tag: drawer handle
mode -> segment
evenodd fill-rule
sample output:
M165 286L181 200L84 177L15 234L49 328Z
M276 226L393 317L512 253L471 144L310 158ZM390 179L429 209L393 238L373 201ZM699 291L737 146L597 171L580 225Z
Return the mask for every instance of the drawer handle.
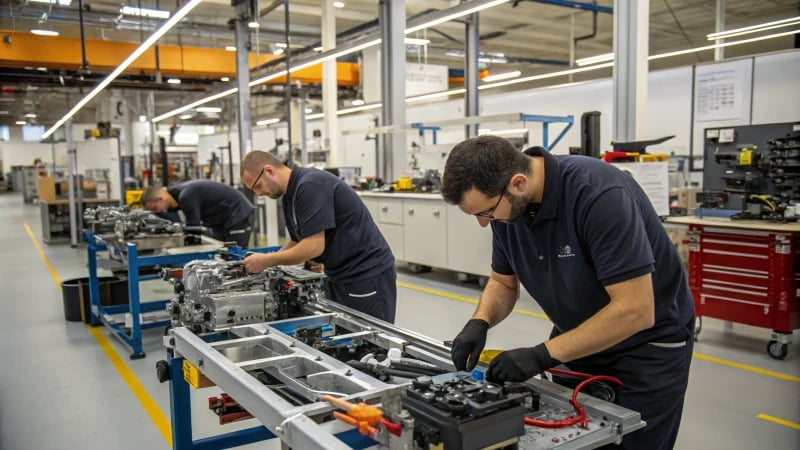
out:
M413 208L409 208L408 213L409 215L413 215L414 214L414 210Z
M388 207L386 206L385 206L381 208L381 211L386 212L388 211Z
M440 215L440 211L436 210L433 213L433 214L435 217L439 217Z

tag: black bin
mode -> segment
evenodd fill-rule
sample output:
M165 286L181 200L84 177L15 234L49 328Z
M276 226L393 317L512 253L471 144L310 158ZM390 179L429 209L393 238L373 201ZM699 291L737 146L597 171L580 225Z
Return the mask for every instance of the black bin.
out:
M89 292L89 277L66 280L61 283L63 305L65 320L69 321L89 323L90 319L91 302ZM128 304L128 283L126 279L122 279L115 277L98 277L99 284L100 302L104 306L108 306L124 304Z

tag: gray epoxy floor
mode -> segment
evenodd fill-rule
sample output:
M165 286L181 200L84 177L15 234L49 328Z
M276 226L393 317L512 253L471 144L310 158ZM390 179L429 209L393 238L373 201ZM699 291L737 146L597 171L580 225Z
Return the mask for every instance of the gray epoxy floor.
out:
M148 356L140 360L128 360L129 351L102 329L129 378L123 377L84 324L63 321L61 293L25 228L26 223L40 244L39 205L24 205L20 195L0 194L0 284L3 313L0 317L0 450L47 449L169 449L169 445L159 429L169 425L168 385L156 382L154 363L164 357L160 330L146 331L144 348ZM685 410L677 449L799 449L800 445L800 341L796 332L788 358L780 362L767 356L764 349L770 333L766 330L706 318L700 340L696 345ZM452 339L473 311L474 304L423 292L402 285L421 287L475 300L481 291L475 284L460 284L451 273L437 271L416 276L400 268L397 324L438 339ZM490 333L488 348L510 348L538 343L547 337L550 327L548 321L522 313L514 313ZM61 281L86 275L84 248L40 245ZM218 392L215 388L192 391L195 439L254 425L252 420L220 428L214 415L202 408L206 398ZM154 281L146 288L155 299L171 292L162 282ZM523 295L517 308L536 313L541 312L529 296ZM761 413L791 423L785 426L756 417ZM246 448L278 448L261 443ZM143 397L152 399L152 407L139 401ZM137 397L130 385L143 387ZM769 373L783 374L790 379L776 377Z

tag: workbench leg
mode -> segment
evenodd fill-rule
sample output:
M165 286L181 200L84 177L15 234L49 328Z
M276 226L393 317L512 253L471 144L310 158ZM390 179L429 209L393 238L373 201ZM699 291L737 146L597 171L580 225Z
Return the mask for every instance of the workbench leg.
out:
M169 385L170 393L170 415L172 430L172 442L174 450L188 450L193 449L191 415L191 406L190 391L188 383L183 379L183 370L182 366L184 358L181 357L177 358L171 358L169 361L170 381Z
M139 274L138 251L136 244L128 243L127 248L129 295L129 309L132 324L131 329L130 339L132 350L130 357L132 359L140 359L146 356L142 348L142 329L140 316L141 312L139 281Z
M99 281L97 275L97 264L96 249L93 234L88 234L87 239L88 243L87 248L89 278L90 315L90 322L92 326L96 326L100 325L99 317L94 314L95 308L100 314L100 308Z

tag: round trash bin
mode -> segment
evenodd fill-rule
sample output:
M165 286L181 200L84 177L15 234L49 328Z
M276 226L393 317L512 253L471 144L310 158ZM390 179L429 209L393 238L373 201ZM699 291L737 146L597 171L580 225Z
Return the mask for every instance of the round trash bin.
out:
M62 297L65 320L76 322L82 321L87 324L90 320L90 312L89 277L78 278L66 280L61 283L62 291ZM119 304L123 298L118 299L115 297L121 297L119 294L123 289L116 288L123 284L125 285L124 292L125 294L124 303L127 303L127 281L114 277L98 277L100 292L100 301L102 305Z

